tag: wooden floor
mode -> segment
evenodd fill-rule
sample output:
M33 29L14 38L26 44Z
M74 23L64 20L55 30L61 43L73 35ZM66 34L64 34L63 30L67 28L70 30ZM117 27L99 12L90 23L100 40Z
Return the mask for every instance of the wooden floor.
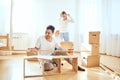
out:
M111 56L101 55L101 64L105 65L111 69L113 71L120 74L120 58Z
M76 73L72 73L64 74L64 75L62 74L50 76L41 77L25 78L25 80L116 80L114 79L113 79L111 75L107 73L102 69L99 67L95 67L93 68L85 68L86 70L85 72L79 71ZM0 80L24 80L23 77L23 59L24 55L15 55L13 56L0 56ZM27 68L26 70L28 71L27 74L38 74L39 72L39 65L38 63L28 62L27 63ZM72 67L68 64L66 64L62 67L66 68L70 68Z

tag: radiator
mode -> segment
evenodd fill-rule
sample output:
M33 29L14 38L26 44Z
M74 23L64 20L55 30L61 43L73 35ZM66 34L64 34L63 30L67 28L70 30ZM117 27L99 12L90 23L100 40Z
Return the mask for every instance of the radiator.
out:
M28 49L29 44L28 46L29 42L28 41L28 34L26 33L13 33L12 38L13 36L12 41L14 43L12 43L14 47L14 50L24 50Z

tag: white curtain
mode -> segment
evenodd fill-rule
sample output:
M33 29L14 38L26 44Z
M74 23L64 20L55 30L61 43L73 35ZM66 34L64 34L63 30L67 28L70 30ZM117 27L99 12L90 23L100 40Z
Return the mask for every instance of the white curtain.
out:
M10 32L10 14L11 6L10 8L11 4L11 1L9 0L0 0L0 34L5 34Z
M119 21L120 17L120 10L118 10L120 6L120 1L118 0L80 0L79 5L79 9L78 7L79 12L78 17L79 15L79 21L78 19L79 23L78 23L80 34L79 32L80 36L82 33L83 37L83 39L81 36L82 41L84 42L82 43L87 43L88 45L88 32L91 31L98 31L102 32L100 34L100 53L107 53L105 54L110 55L120 57L120 33L119 29L120 23Z
M119 51L120 47L120 33L119 29L120 23L119 24L120 18L120 11L117 9L120 7L119 3L120 5L120 1L118 0L103 0L102 5L102 27L101 42L101 48L100 46L101 50L100 48L101 53L107 53L105 54L110 55L120 57L120 49Z

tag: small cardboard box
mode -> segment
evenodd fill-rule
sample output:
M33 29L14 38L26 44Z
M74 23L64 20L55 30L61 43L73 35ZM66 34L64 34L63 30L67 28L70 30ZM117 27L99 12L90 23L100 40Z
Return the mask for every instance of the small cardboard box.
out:
M100 36L100 32L98 31L94 32L89 32L89 44L99 44Z
M80 65L87 67L98 67L100 63L100 56L94 55L90 55L92 56L83 56L82 59L82 64Z
M91 52L92 50L91 55L99 55L99 47L100 49L99 44L92 44L92 48Z

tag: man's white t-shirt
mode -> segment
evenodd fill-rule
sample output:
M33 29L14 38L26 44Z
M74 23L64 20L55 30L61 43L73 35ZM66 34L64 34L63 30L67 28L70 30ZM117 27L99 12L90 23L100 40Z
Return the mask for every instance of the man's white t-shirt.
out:
M58 44L59 46L61 41L62 42L63 41L60 36L54 36L55 39Z
M45 36L40 36L37 40L37 41L35 45L35 47L39 48L41 50L55 50L55 48L59 48L59 46L57 42L53 37L51 42L50 42L45 39ZM52 52L41 52L43 51L39 52L40 55L51 55Z

